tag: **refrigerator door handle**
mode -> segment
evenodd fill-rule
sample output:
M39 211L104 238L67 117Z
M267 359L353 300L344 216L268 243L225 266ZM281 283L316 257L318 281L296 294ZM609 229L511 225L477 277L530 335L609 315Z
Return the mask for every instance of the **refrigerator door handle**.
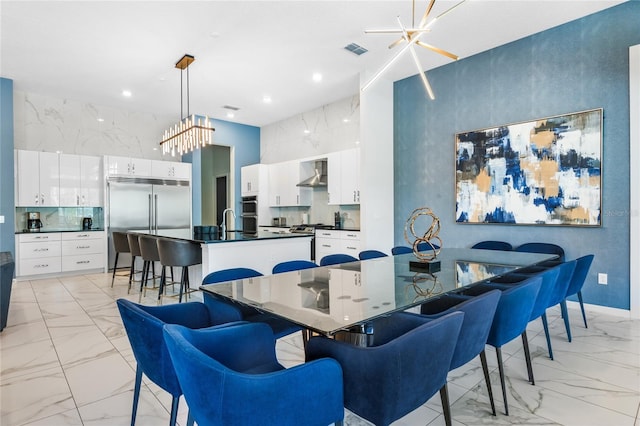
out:
M156 234L158 231L158 194L155 194L154 197L154 230Z
M149 206L148 213L148 219L149 233L153 232L152 231L152 195L150 194L148 194L148 208Z

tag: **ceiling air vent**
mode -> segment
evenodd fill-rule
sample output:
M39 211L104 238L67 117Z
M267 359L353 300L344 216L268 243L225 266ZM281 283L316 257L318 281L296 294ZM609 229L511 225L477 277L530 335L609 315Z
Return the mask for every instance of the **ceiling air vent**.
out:
M223 108L226 109L233 111L238 111L240 108L228 105L224 105Z
M359 56L369 51L365 48L355 43L351 43L343 48Z

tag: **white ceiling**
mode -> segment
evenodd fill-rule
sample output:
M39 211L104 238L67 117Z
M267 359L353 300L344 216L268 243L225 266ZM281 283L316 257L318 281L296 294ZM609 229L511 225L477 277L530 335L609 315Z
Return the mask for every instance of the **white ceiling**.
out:
M358 93L360 72L376 72L395 52L386 48L395 38L391 35L364 35L367 28L397 28L397 15L407 27L411 25L411 0L377 1L45 1L12 1L0 0L0 32L1 38L0 75L14 80L16 90L36 93L136 111L180 116L180 71L173 66L186 52L197 59L190 67L190 112L225 119L224 104L240 108L232 121L259 126L266 125ZM620 0L521 1L517 0L468 0L436 23L429 34L422 36L423 41L454 53L463 58L624 2ZM389 70L387 77L396 80L418 73L408 54ZM419 58L426 70L451 62L452 60L418 47ZM435 17L459 2L451 0L437 0L430 16ZM342 48L353 41L370 51L359 57ZM427 7L427 0L416 0L416 21ZM312 72L321 72L324 77L322 83L312 83ZM125 99L121 94L123 89L129 89L134 96ZM265 94L273 99L269 106L261 100Z

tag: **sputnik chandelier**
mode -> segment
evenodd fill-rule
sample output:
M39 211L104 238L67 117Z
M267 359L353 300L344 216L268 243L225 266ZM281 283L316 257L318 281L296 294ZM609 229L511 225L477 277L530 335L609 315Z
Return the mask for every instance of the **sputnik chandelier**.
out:
M181 70L181 118L180 122L165 131L160 144L163 154L170 154L175 157L176 151L180 155L208 145L213 144L213 132L215 131L208 116L198 117L189 114L189 65L194 62L195 58L190 55L184 55L175 65L176 68ZM183 76L186 69L186 101L187 113L186 118L183 114L184 99L183 98Z
M368 88L408 50L411 54L428 95L433 101L435 98L433 90L426 76L424 69L421 65L413 45L416 45L448 57L454 60L458 60L458 56L449 52L426 43L419 40L422 35L430 31L430 27L438 20L466 1L464 0L458 3L435 18L429 21L429 16L436 0L431 0L417 27L415 25L415 0L412 0L412 24L411 28L406 28L398 15L397 20L400 29L379 29L365 30L365 34L400 34L400 38L389 45L389 50L400 44L405 43L401 50L394 55L390 60L363 85L361 89L364 92Z

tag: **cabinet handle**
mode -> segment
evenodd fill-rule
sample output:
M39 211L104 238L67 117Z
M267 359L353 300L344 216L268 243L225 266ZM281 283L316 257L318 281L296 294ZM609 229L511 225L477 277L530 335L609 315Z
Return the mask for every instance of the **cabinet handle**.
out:
M35 204L38 205L39 203L39 198L37 192L35 195Z
M357 250L357 248L355 247L347 246L346 248L349 250Z
M331 248L331 245L326 244L322 244L322 247Z
M296 197L296 204L300 204L300 197L298 194Z
M77 249L86 249L90 248L90 246L76 246Z
M353 200L355 203L356 199L356 192L354 189L353 194Z
M37 236L35 237L33 238L35 239L49 239L49 236Z
M33 252L45 252L49 250L48 248L38 248L33 250L35 251Z
M41 193L41 204L44 204L44 199L45 201L44 197L44 193Z
M357 192L357 202L360 202L360 193L358 189Z
M88 264L91 262L87 260L83 260L85 261L77 261L76 264Z
M34 268L45 268L49 266L48 264L37 264L39 265L34 265Z
M87 234L78 234L77 237L80 238L84 237L88 237L91 235Z
M83 194L82 199L82 205L85 205L86 204L85 197Z
M355 237L358 235L354 234L347 234L348 237Z
M328 203L331 203L331 197L329 191L327 194Z

